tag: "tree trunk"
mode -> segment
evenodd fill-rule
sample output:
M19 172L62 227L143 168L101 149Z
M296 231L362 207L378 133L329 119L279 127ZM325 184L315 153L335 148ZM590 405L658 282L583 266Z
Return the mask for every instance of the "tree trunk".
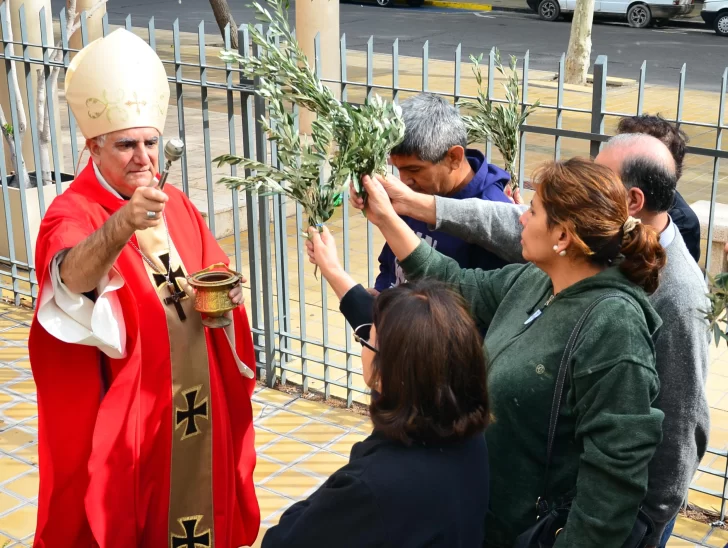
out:
M224 39L225 29L226 25L230 24L230 36L231 50L238 50L237 31L237 27L229 7L227 0L210 0L210 3L221 33Z
M580 85L585 85L589 66L592 43L591 34L594 10L594 0L577 0L571 28L570 37L565 66L565 83Z

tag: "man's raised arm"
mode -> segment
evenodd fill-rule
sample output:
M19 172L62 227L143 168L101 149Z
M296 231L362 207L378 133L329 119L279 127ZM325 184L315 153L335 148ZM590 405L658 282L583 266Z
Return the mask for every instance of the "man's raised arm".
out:
M470 243L478 245L497 255L508 262L525 262L522 257L520 216L527 208L523 206L501 202L493 202L475 198L463 200L431 196L417 193L389 174L386 180L378 177L388 194L397 213L434 225L437 230L441 230ZM355 194L351 199L356 200Z

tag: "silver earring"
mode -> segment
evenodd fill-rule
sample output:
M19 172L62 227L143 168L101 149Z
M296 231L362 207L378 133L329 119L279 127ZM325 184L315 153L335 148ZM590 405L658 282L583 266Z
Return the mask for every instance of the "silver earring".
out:
M559 252L559 256L563 257L566 256L567 253L566 250L563 250Z
M553 251L556 253L558 253L558 245L554 245L553 247Z

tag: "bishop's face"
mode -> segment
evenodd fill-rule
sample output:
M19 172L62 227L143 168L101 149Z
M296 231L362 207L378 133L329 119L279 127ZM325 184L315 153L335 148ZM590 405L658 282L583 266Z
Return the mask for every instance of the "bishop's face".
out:
M106 135L105 140L101 143L94 139L88 140L87 144L93 159L102 175L112 188L124 197L131 197L137 187L149 186L158 172L159 142L159 132L153 128L133 128L110 133Z

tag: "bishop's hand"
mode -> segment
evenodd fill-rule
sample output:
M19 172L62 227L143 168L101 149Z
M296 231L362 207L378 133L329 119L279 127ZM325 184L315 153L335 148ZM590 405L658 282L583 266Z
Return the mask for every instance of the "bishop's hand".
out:
M134 231L141 230L158 226L162 221L162 215L165 205L169 198L164 192L152 187L138 187L135 191L131 198L118 212L127 226Z

